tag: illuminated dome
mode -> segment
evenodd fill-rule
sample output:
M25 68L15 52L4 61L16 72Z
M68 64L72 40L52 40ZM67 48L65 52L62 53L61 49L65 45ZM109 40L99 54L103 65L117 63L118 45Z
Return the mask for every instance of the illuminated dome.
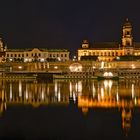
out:
M71 72L82 72L82 65L79 63L74 63L72 64L71 64L69 68Z

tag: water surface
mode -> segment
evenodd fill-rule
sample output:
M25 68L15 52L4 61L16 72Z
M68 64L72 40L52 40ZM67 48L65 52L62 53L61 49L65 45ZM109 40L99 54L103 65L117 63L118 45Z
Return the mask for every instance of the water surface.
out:
M0 80L0 110L1 114L0 119L0 139L42 139L75 140L85 140L96 139L94 140L107 139L119 140L126 139L135 139L139 137L140 123L140 81L114 81L110 80L98 81L91 80L87 81L81 80L55 80L50 82L42 81L28 81L20 80L12 81Z

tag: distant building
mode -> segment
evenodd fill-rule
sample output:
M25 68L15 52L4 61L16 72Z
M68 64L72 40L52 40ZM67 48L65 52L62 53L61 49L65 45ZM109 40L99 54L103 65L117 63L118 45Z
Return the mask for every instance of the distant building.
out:
M115 59L116 57L127 56L140 56L140 42L133 42L132 27L131 23L130 23L127 18L123 26L122 31L122 41L120 45L118 42L95 42L92 47L87 40L83 40L81 48L78 49L78 60L84 60L89 59L87 60L92 60L92 56L94 61L96 57L94 56L97 56L98 61L111 61Z
M0 38L0 62L4 62L5 60L5 53L7 49L7 46L3 44L2 38Z
M6 61L13 62L38 62L55 61L68 61L69 59L69 51L65 49L43 49L37 48L34 48L30 49L7 49L5 56L6 60Z

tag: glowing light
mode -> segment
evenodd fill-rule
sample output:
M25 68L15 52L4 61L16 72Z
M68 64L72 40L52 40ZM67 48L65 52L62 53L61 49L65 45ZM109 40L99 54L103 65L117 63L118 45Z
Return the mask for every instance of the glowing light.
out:
M76 101L76 95L77 94L73 93L73 98L74 104Z
M19 97L23 96L22 95L22 83L20 79L19 84Z
M96 89L95 88L94 81L92 87L93 97L95 97Z
M78 91L79 92L77 93L82 94L82 82L80 81L79 80L77 85Z
M54 69L58 69L58 66L54 66Z
M132 94L132 98L134 98L134 93L135 95L134 90L134 85L133 83L131 88Z
M10 101L12 98L12 83L10 83Z
M58 102L62 101L61 100L61 95L62 94L58 93Z
M100 101L101 100L100 95L99 93L98 95L98 101Z
M28 99L28 84L26 84L26 88L25 97L27 101Z
M22 69L22 66L18 66L19 69Z
M111 90L112 86L112 82L113 84L112 80L109 80L109 87Z
M101 98L104 99L104 90L102 86L101 89Z
M113 73L111 72L105 72L103 76L108 77L112 77L113 75Z
M40 58L42 59L39 61L44 62L45 61L44 58Z
M135 105L137 104L137 100L136 97L134 101Z
M55 96L57 97L58 88L56 87L58 87L57 82L56 80L55 83L55 88L54 86L55 90L54 88L55 92Z
M104 67L104 62L102 60L101 65L102 70Z
M60 57L57 58L59 62L60 60L61 62L61 58Z
M136 68L134 64L131 65L132 69L135 69Z
M24 62L27 62L29 60L26 58L25 57Z
M42 85L42 89L41 96L42 100L44 100L44 94L45 88L43 83Z
M116 94L117 104L119 101L119 97L118 93Z
M71 72L82 72L82 65L78 63L74 63L72 64L71 64L69 68Z
M71 81L69 87L70 93L70 97L72 97L72 85Z

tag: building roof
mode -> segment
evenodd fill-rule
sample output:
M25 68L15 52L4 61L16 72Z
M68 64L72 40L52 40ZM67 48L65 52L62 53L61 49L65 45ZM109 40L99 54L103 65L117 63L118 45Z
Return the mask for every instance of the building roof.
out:
M95 42L92 47L89 48L89 50L93 49L94 50L115 50L120 49L120 46L118 42ZM82 49L82 48L81 47L81 49ZM84 51L84 48L83 49ZM86 49L87 49L87 48L86 47Z
M119 48L119 43L115 42L97 42L93 44L93 48L104 49L114 49Z
M37 49L43 52L43 51L52 52L70 52L66 49L54 49L40 48L27 48L23 49L7 49L7 52L26 52L34 50L32 49Z

